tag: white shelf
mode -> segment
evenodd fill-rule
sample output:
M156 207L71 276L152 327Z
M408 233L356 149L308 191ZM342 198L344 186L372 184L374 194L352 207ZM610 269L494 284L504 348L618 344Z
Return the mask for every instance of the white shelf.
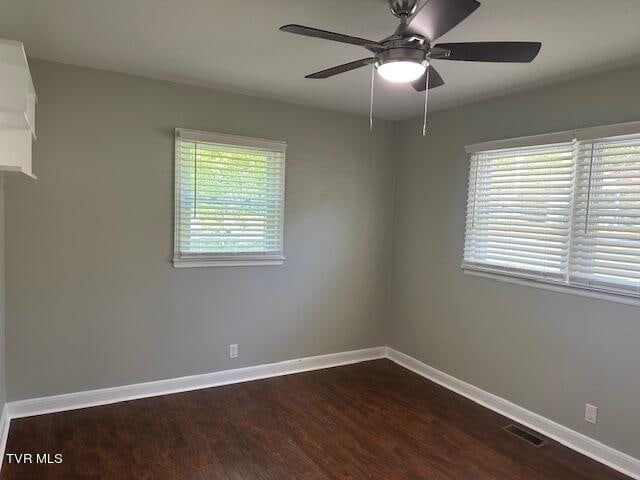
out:
M37 100L23 44L16 41L0 39L0 171L24 173L34 178L31 166L31 154L32 142L35 138L36 125L35 120L35 108Z

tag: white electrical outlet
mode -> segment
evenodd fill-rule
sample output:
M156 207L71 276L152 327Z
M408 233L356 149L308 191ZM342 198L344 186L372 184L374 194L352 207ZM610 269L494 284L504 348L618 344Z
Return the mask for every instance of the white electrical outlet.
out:
M592 405L587 403L585 406L585 421L594 424L598 423L597 422L597 406Z
M229 358L233 359L238 357L238 345L236 344L230 344L229 347Z

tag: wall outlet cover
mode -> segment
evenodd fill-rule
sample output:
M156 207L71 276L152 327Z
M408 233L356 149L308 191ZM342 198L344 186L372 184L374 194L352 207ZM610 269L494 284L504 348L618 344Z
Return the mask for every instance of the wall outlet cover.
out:
M585 406L585 421L589 423L596 424L597 422L597 406L592 405L587 403Z
M229 347L229 358L234 359L232 358L237 358L238 354L238 345L236 344L230 344Z

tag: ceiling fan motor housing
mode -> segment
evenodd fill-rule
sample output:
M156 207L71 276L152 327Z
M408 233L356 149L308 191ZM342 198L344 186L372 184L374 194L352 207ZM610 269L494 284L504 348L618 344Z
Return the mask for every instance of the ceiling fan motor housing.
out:
M426 67L429 65L429 56L428 51L421 49L409 47L395 47L380 52L375 55L375 66L379 67L384 64L398 61L418 63Z

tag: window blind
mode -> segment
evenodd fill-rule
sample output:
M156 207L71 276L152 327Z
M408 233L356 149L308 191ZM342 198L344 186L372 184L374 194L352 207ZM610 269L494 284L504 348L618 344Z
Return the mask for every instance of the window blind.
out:
M571 251L570 282L574 284L622 292L640 294L640 135L629 135L610 138L580 141L577 156L576 199L574 214L573 243Z
M176 128L176 184L175 239L174 266L191 266L251 264L277 264L283 261L283 228L285 144L280 142L185 130Z
M574 142L565 142L556 144L505 149L471 154L466 226L466 234L463 267L484 269L558 281L564 279L568 268L574 168Z
M640 122L635 122L567 132L471 145L466 148L470 155L470 166L463 268L530 279L536 281L589 290L640 297Z

